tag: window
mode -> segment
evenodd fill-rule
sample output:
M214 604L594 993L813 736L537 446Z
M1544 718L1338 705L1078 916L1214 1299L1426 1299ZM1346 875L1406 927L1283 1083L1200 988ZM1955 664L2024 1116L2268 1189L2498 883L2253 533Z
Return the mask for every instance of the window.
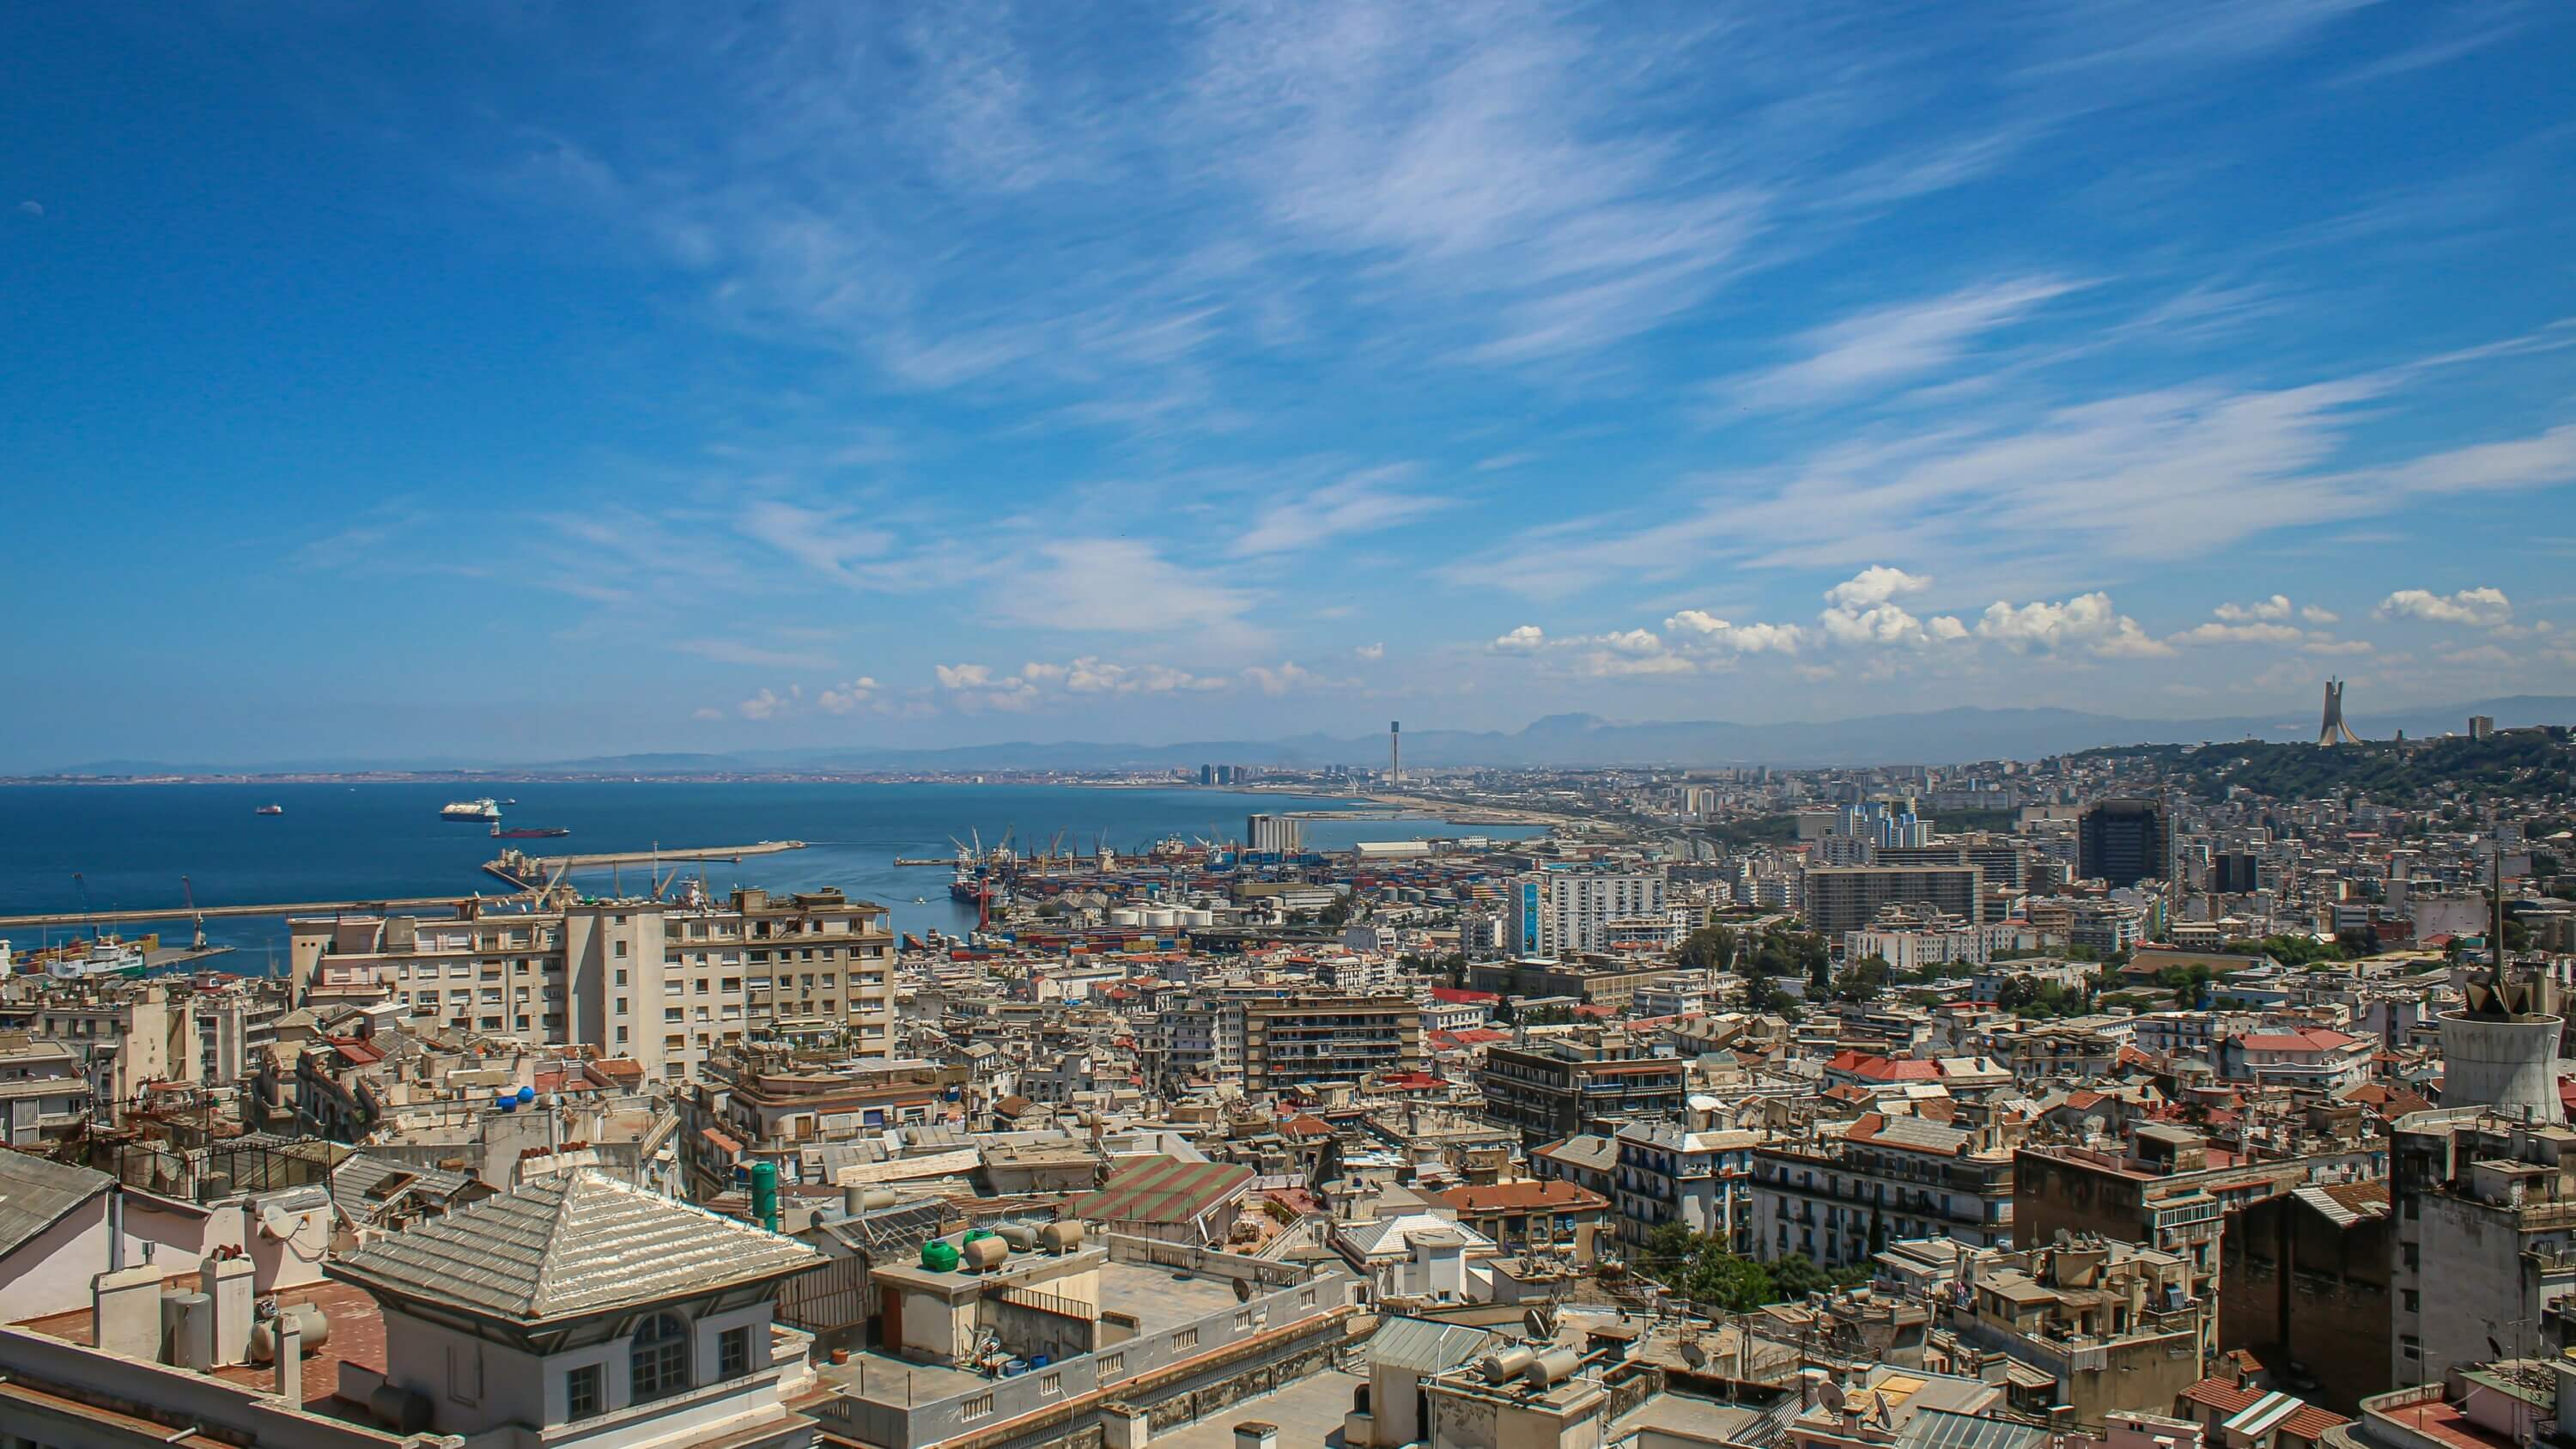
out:
M593 1363L572 1369L566 1373L567 1420L577 1420L597 1415L602 1411L603 1374L601 1365Z
M992 1413L994 1408L994 1397L990 1392L965 1400L961 1408L961 1418L970 1420L986 1416Z
M630 1352L632 1401L639 1403L673 1394L687 1387L687 1363L688 1337L685 1323L672 1314L655 1314L640 1324L632 1338Z
M747 1325L724 1329L719 1336L719 1376L727 1379L739 1377L750 1371L750 1331Z
M447 1356L449 1398L459 1403L470 1405L479 1403L482 1384L482 1367L478 1343L449 1344Z
M620 939L613 942L613 956L617 958L627 958L629 944L626 940Z
M614 985L621 987L628 985L627 971L621 968L615 971L613 981Z

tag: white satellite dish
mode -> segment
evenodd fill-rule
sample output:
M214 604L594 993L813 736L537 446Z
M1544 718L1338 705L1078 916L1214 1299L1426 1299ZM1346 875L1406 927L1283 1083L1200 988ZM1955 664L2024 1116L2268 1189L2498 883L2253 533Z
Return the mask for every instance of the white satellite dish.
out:
M260 1230L264 1236L281 1241L292 1238L302 1222L301 1215L290 1215L276 1205L262 1207L260 1214Z
M1846 1397L1844 1390L1838 1381L1828 1376L1819 1387L1819 1399L1821 1406L1830 1413L1839 1415L1845 1407Z

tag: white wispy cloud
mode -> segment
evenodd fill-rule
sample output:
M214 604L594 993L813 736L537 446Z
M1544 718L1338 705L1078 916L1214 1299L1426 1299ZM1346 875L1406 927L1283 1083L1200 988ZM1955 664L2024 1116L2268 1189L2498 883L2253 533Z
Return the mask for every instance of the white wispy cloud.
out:
M1250 528L1234 540L1227 551L1238 558L1305 550L1334 539L1392 528L1451 506L1455 500L1401 488L1400 484L1418 470L1409 465L1390 465L1353 475L1320 488L1283 497L1261 509Z
M816 651L770 648L731 638L699 638L677 641L671 646L678 652L720 663L768 668L829 669L833 662L828 655Z
M1253 592L1169 561L1150 542L1123 538L1077 538L1039 544L1033 559L1013 570L1010 586L997 591L985 607L998 622L1029 628L1135 634L1193 632L1222 647L1239 647L1263 635L1244 618L1257 601Z
M2077 284L2051 278L2027 278L1967 288L1936 298L1891 306L1823 326L1800 340L1805 356L1769 370L1716 384L1713 391L1721 405L1733 408L1801 407L1830 401L1918 378L1951 366L1986 334L2013 324L2041 303L2073 290Z

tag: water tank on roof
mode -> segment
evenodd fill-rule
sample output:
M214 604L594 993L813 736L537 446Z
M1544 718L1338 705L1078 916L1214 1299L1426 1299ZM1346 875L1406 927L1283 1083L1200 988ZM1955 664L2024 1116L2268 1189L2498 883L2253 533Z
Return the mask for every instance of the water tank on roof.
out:
M924 1269L936 1272L955 1272L961 1257L956 1246L940 1239L933 1239L924 1244L921 1256L921 1264Z

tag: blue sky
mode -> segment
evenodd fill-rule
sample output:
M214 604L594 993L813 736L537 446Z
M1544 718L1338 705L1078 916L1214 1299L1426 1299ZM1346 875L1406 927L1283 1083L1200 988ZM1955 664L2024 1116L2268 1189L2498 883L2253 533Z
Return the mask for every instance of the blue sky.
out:
M1383 723L1510 729L1544 713L1774 721L1965 704L2058 704L2174 718L2306 709L2327 672L2391 703L2576 690L2576 105L2576 14L2555 4L2033 3L1972 6L866 6L12 7L0 20L13 78L0 118L0 466L8 486L11 709L0 767L133 755L206 760L1369 732Z

